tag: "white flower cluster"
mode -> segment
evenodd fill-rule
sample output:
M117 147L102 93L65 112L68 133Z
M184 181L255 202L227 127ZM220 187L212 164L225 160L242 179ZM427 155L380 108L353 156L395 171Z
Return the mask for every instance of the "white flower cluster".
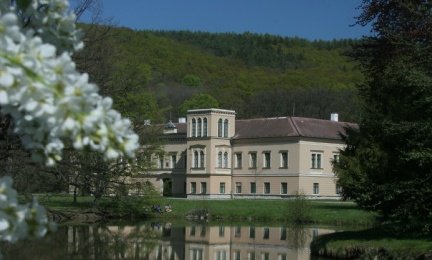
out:
M106 159L113 159L120 156L133 157L138 145L138 137L131 129L130 121L122 118L118 112L112 109L112 99L102 98L97 92L97 87L88 82L88 75L78 73L71 58L71 53L83 45L78 39L78 33L74 24L74 16L67 13L68 5L66 0L42 0L12 1L0 0L0 115L11 115L15 124L14 131L21 136L23 145L32 152L33 158L52 166L61 158L62 151L65 145L71 145L76 149L89 148L103 153ZM16 191L11 187L12 181L10 177L0 178L0 240L14 241L29 235L42 236L49 227L44 209L34 201L32 205L18 205L16 197Z
M44 208L35 201L30 205L19 205L17 201L17 192L11 187L12 183L12 179L9 177L2 177L0 180L0 240L14 242L19 239L27 237L42 237L49 231L55 229L55 225L49 222Z
M2 1L0 8L1 10L6 12L9 10L14 11L18 14L20 19L25 25L22 29L24 33L38 34L42 38L44 42L52 44L56 46L58 52L78 50L82 48L83 44L80 40L80 32L76 29L75 20L75 15L70 12L68 14L69 5L67 1L61 0L30 0L28 1L15 1L15 6L11 6L11 1ZM25 5L20 8L18 3L23 3L20 5Z
M16 132L22 136L24 146L32 151L35 158L40 160L44 159L48 166L61 159L61 152L65 145L63 139L71 143L75 149L81 149L87 147L103 153L106 159L112 159L122 155L132 157L138 145L138 137L131 129L131 122L127 119L122 119L119 113L111 108L113 101L109 98L102 98L97 92L97 87L88 82L88 75L78 73L68 52L64 52L58 57L55 46L45 42L31 30L24 32L17 16L14 12L1 10L0 21L0 113L11 115L14 119Z

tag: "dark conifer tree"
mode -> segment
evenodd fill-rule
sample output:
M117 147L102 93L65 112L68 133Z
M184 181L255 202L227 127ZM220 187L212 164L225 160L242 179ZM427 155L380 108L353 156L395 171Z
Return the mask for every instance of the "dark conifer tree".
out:
M403 223L412 228L420 228L426 232L432 232L430 225L432 221L432 16L432 1L422 0L363 0L362 11L357 23L361 25L371 24L373 36L365 38L362 43L355 48L353 55L361 64L366 82L358 87L364 105L359 130L350 130L346 137L347 147L341 154L340 162L335 164L335 170L344 189L343 195L354 200L362 207L379 212L385 219Z

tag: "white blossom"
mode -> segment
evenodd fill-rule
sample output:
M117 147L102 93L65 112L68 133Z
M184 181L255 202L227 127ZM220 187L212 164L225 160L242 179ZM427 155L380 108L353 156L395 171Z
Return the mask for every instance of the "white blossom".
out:
M13 242L20 239L30 236L31 237L40 237L46 234L46 232L55 228L52 223L49 222L44 208L38 204L36 200L30 205L19 205L17 202L17 192L12 187L12 179L8 176L0 178L0 238L1 240Z
M74 24L75 16L68 12L68 4L66 0L31 0L28 5L19 10L14 1L0 1L0 114L12 116L15 124L14 131L20 135L24 147L31 151L33 159L52 166L60 159L66 143L71 143L75 149L89 148L102 153L107 160L123 156L133 157L138 145L138 136L132 131L130 121L121 117L119 113L112 109L112 99L99 96L96 86L88 81L88 75L79 73L71 57L73 52L81 48L83 44L79 39L79 33ZM16 198L17 194L12 187L12 179L8 177L0 178L0 240L14 241L27 236L43 236L50 227L45 210L35 201L30 205L19 205ZM22 23L23 19L27 21L26 27Z
M33 30L19 31L20 26L18 16L11 10L2 10L0 18L0 42L5 44L0 44L0 95L1 113L11 115L14 119L16 126L15 131L23 137L23 145L38 155L34 158L45 158L46 165L52 165L60 158L64 145L62 140L69 139L76 149L81 149L85 146L103 153L106 159L110 159L120 156L132 156L138 145L136 136L131 129L129 120L121 118L120 114L112 109L112 100L108 98L102 98L97 92L97 86L88 82L88 75L77 72L69 53L65 52L57 57L55 46L49 43L45 43L40 36L45 35L39 31L37 35ZM68 6L62 1L40 1L41 4L50 2L54 6ZM49 22L40 20L36 23L50 24ZM57 13L47 17L60 17ZM43 19L37 14L34 19ZM32 11L35 7L35 1L31 6Z

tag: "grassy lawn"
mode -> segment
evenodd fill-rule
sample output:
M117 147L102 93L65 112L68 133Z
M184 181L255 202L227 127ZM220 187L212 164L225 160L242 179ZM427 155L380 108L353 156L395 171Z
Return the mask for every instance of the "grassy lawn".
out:
M77 203L73 203L73 197L69 195L46 195L35 195L37 198L39 203L49 208L61 211L64 210L71 211L75 211L88 209L93 207L94 198L89 196L78 197Z
M298 208L289 201L285 200L215 200L211 201L205 200L191 200L165 199L165 203L171 205L173 209L172 217L181 217L195 209L207 209L213 219L247 220L270 221L288 221L293 211L298 211ZM375 215L360 209L353 203L349 202L325 201L306 201L309 205L305 217L309 218L311 223L315 223L333 225L372 225L375 221Z
M352 231L340 232L324 235L319 237L312 242L311 247L312 253L316 255L341 258L357 258L361 256L363 258L372 258L379 255L379 259L424 259L429 259L432 255L432 237L418 236L406 234L397 234L381 227L377 227L369 229L357 231ZM429 256L424 256L428 252Z
M195 210L199 210L203 209L207 210L212 220L235 221L279 221L277 222L289 221L293 214L309 220L308 222L312 223L328 225L335 225L370 226L374 224L376 215L372 213L359 209L355 204L350 202L330 201L306 201L306 209L302 209L291 200L275 200L261 199L247 200L198 200L167 198L153 198L149 204L143 197L127 197L124 200L128 205L116 209L117 205L110 208L110 205L114 205L114 198L107 197L103 199L105 207L112 211L121 210L125 210L148 211L149 205L157 204L162 205L171 205L172 212L157 214L152 214L152 217L170 220L175 219L184 219L187 214ZM82 210L93 207L93 197L78 197L78 204L73 204L71 196L67 195L61 196L54 195L50 196L42 195L38 197L41 204L56 210Z

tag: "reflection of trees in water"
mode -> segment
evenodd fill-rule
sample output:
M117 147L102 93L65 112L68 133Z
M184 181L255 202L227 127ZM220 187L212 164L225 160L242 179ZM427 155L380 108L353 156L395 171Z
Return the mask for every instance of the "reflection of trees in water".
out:
M309 229L306 229L305 226L301 225L291 225L287 227L288 240L288 244L290 248L297 249L301 249L305 248L306 243L308 239L309 237L310 239Z
M153 259L152 255L159 244L163 229L161 226L148 225L132 226L102 226L96 225L74 226L67 226L59 227L58 231L44 239L32 241L24 241L14 244L3 244L0 249L5 259L128 259L132 258L139 259Z

